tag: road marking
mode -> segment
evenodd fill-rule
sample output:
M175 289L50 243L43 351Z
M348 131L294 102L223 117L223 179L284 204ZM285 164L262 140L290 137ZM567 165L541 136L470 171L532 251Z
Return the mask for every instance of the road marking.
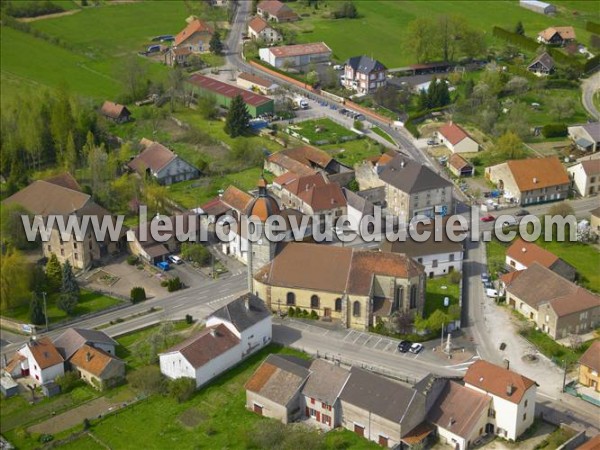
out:
M361 338L362 337L362 333L358 333L358 337L353 341L353 344L355 344L357 340Z
M352 329L351 331L347 333L345 337L344 336L343 341L347 341L345 340L355 332Z
M369 336L367 340L368 341L365 341L363 345L366 346L368 342L369 342L372 337L373 336Z

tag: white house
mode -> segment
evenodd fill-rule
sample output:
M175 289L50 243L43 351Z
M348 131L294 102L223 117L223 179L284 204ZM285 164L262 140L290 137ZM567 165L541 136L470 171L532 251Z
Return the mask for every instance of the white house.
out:
M273 43L278 42L282 40L282 35L267 22L266 20L259 16L257 16L248 21L248 34L251 39L258 40L262 40L269 43Z
M159 355L160 370L167 378L175 379L186 377L195 379L197 389L242 360L240 340L223 324L206 328L200 333Z
M582 161L568 168L567 171L572 180L573 186L578 193L580 195L584 197L594 195L600 192L600 159Z
M488 420L486 426L486 432L495 434L510 440L515 440L533 424L535 412L535 400L537 388L537 382L507 369L479 359L469 367L464 378L465 386L480 392L488 394L492 397L491 407L488 412Z
M568 135L578 148L584 151L596 152L600 146L600 122L593 122L584 124L569 126L568 129Z
M332 50L323 42L316 43L311 43L271 47L259 49L259 56L261 60L266 62L272 66L278 68L282 68L306 66L312 63L328 62L332 55Z
M469 135L463 128L452 122L449 122L441 127L437 132L437 137L441 143L454 153L474 153L479 151L479 144L473 139Z
M246 294L213 313L207 320L207 327L196 335L160 354L159 359L161 373L172 379L186 377L195 379L197 388L205 384L217 376L240 362L249 355L268 344L271 340L271 315L261 300L250 294Z
M272 327L271 314L267 309L262 300L251 294L245 294L216 311L207 319L207 327L217 326L223 324L239 339L242 350L242 358L252 354L271 342L272 334Z
M368 94L373 92L379 88L385 86L387 79L387 69L382 63L367 56L363 55L350 58L345 62L344 69L344 77L342 80L342 85L347 88L362 94Z
M25 359L19 358L18 354L15 359L21 359L20 370L21 373L15 375L30 376L36 383L43 384L53 381L59 376L64 375L64 360L57 349L49 338L46 337L41 339L33 339L17 352Z

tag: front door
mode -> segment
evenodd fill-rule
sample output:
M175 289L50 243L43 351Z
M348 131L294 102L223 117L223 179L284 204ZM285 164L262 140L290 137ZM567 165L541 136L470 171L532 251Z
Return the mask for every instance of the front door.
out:
M263 407L255 403L253 408L255 413L262 416L263 414Z
M357 424L354 424L354 432L358 435L362 437L364 437L364 427Z
M331 317L331 308L324 308L324 317Z
M488 423L485 428L486 434L494 434L494 425L490 423Z

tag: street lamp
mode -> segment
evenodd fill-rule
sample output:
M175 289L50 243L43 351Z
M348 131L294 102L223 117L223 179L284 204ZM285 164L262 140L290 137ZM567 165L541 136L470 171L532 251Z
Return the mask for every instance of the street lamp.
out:
M46 296L46 292L42 292L44 305L44 309L45 323L46 332L48 332L48 322L47 307Z

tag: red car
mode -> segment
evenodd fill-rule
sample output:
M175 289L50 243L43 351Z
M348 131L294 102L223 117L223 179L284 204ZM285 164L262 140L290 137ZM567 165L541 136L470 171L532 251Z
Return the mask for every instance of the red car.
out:
M487 215L480 218L482 219L479 219L483 222L493 222L495 219L496 218L492 215Z

